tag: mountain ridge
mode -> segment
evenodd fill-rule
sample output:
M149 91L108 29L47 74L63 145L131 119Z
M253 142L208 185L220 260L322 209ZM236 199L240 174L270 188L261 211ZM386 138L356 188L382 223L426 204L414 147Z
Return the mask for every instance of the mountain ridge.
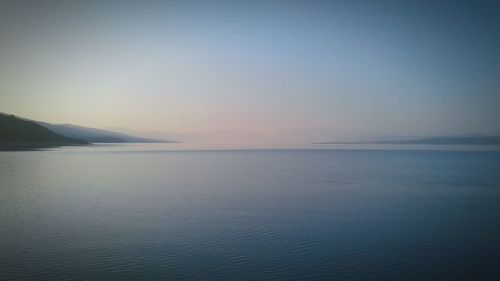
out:
M169 140L146 138L134 136L127 134L106 130L65 123L66 124L54 124L46 122L38 121L34 121L54 132L64 136L78 138L89 142L96 143L175 143L178 141Z
M318 142L312 143L317 145L326 144L384 144L417 145L500 145L500 135L490 135L490 136L478 134L464 134L457 136L445 136L427 137L407 139L393 139L379 140L357 141L340 141Z
M5 113L0 112L0 117L2 122L0 128L0 143L4 148L8 146L13 148L22 147L46 147L51 142L50 146L71 145L76 145L96 143L178 143L178 141L160 139L146 138L123 133L71 124L67 123L61 124L53 124L48 122L38 121Z
M48 147L53 147L69 145L87 145L90 144L86 141L66 136L60 135L44 127L33 121L31 121L12 115L0 113L0 150L11 150L26 149Z

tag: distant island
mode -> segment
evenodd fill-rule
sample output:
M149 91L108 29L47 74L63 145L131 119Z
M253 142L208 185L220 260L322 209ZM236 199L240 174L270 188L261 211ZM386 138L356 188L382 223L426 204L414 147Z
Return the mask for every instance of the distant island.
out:
M63 146L85 145L89 145L93 143L174 143L177 141L153 139L138 137L116 132L67 124L56 125L45 122L31 120L7 114L0 113L0 150L22 150Z
M419 138L403 140L387 140L365 141L340 141L322 142L312 143L315 144L383 144L406 145L500 145L500 136L467 135L461 136L449 136L435 137Z

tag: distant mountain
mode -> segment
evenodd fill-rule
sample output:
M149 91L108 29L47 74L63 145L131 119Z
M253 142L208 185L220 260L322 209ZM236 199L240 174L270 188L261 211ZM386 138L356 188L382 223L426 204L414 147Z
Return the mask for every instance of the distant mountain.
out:
M476 134L468 134L470 135L453 136L431 137L399 140L388 140L366 141L355 141L351 142L347 141L337 141L327 142L313 143L316 144L395 144L406 145L404 144L413 145L500 145L500 136L487 136Z
M89 143L86 141L61 135L58 134L40 125L35 122L19 118L13 115L9 115L0 113L0 150L6 150L26 148L47 147L67 145L84 145Z
M45 122L35 121L39 124L58 134L72 138L76 138L84 140L88 142L97 143L173 143L177 141L144 138L133 136L126 134L105 130L85 127L68 124L53 124Z

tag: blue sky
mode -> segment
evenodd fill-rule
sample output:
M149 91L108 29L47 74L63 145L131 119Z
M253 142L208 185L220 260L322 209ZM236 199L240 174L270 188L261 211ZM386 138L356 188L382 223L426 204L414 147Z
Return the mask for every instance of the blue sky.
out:
M65 1L2 1L0 15L0 111L56 123L71 123L94 127L124 127L157 135L182 137L189 141L238 146L287 146L343 138L379 135L434 135L472 133L500 134L500 6L493 1L289 1L84 1L72 3Z

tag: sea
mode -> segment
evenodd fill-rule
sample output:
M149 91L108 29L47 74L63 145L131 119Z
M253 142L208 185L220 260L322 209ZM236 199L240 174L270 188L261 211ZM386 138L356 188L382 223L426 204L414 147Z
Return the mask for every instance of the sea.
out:
M427 148L350 147L345 148L233 150L173 149L167 144L99 144L88 147L69 147L24 151L0 152L0 280L142 280L288 280L500 280L500 150L437 147Z

